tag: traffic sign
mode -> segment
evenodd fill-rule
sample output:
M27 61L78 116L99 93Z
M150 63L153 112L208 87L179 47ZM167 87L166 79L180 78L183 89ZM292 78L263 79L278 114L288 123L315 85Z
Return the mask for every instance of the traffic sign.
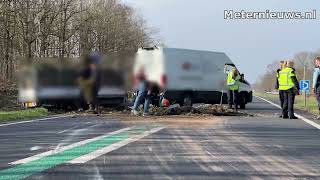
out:
M302 91L306 91L304 92L310 91L310 81L308 80L301 80L300 83L300 90Z

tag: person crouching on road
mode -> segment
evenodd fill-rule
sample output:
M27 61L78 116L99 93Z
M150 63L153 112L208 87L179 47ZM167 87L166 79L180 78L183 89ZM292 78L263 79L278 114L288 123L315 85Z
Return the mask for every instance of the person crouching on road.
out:
M238 96L240 84L240 80L241 78L237 69L234 67L229 73L227 79L227 85L229 90L228 91L228 100L229 108L232 109L233 104L234 106L234 110L237 111L238 107Z
M143 116L144 116L148 115L150 102L150 97L151 91L148 90L148 84L145 76L144 69L142 68L137 75L138 91L138 93L133 106L132 108L132 112L134 115L138 115L139 113L139 107L143 102L143 100L145 100L144 105L144 111Z
M276 80L275 89L279 90L279 97L281 108L283 108L284 98L284 91L280 90L279 89L279 82L278 80L279 76L279 72L286 66L285 63L287 62L283 61L280 61L279 68L278 70L277 68L276 76ZM282 118L282 115L279 117Z
M294 64L292 61L288 61L287 63L286 61L286 67L282 69L279 73L279 79L278 77L279 86L279 90L284 92L283 93L283 97L284 101L282 111L282 118L286 119L290 118L291 119L298 119L294 114L294 104L295 96L300 94L299 93L300 89L298 81L296 75L295 71L293 68Z
M320 57L317 57L315 60L315 67L313 75L313 89L312 89L315 95L318 105L319 115L317 117L318 120L320 120Z

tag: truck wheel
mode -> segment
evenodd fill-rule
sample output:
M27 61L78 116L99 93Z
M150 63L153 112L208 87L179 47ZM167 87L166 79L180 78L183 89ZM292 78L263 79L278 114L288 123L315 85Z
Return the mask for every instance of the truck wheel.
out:
M246 98L244 97L241 98L240 109L246 109Z
M192 100L190 96L189 95L185 96L185 97L183 101L183 106L190 107L192 106Z

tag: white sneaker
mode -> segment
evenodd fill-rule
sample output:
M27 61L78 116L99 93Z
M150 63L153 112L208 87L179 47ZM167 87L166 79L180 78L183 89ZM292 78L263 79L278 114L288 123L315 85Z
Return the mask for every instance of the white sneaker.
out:
M132 113L135 115L139 115L139 112L135 110L132 110Z
M149 116L149 113L143 113L143 117L145 117Z

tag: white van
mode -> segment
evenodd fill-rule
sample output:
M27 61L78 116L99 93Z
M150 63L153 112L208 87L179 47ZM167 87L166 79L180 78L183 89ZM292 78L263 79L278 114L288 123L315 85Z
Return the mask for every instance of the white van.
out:
M226 79L229 68L234 66L232 62L225 53L193 50L156 47L150 48L140 48L136 55L134 67L134 74L138 74L139 70L143 69L146 76L147 80L156 84L162 89L162 97L169 100L170 104L178 103L182 105L190 105L193 103L201 103L214 104L227 103L227 94ZM252 91L249 83L242 78L240 90L241 108L245 108L245 104L252 101Z

